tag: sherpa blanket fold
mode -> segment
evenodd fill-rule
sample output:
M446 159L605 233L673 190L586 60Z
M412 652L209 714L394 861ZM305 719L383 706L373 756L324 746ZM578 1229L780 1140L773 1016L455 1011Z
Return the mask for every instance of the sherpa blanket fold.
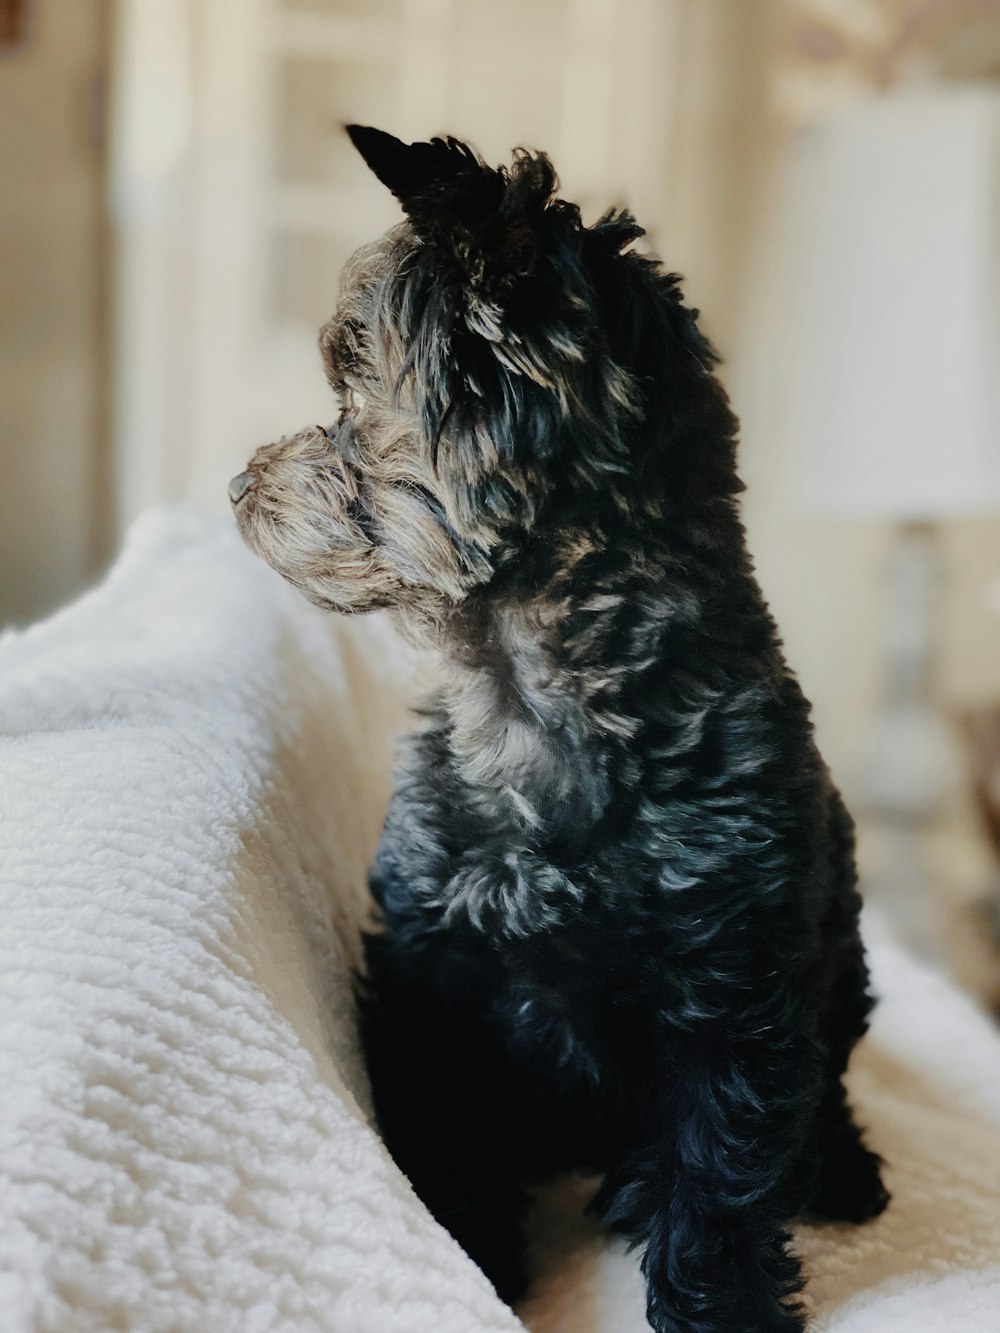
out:
M382 621L323 618L243 549L230 525L185 511L155 511L135 525L118 565L98 589L42 625L0 639L0 1333L209 1333L331 1330L337 1333L489 1333L528 1327L538 1333L641 1333L646 1326L637 1260L577 1219L578 1190L565 1188L540 1201L534 1228L541 1275L536 1295L516 1317L413 1195L373 1131L352 1013L350 975L366 905L364 879L385 807L393 736L403 724L414 661ZM1000 1037L973 1004L897 948L877 923L868 922L876 985L885 997L852 1069L853 1096L874 1144L889 1158L890 1211L867 1228L799 1229L816 1329L839 1333L996 1333L1000 1328Z

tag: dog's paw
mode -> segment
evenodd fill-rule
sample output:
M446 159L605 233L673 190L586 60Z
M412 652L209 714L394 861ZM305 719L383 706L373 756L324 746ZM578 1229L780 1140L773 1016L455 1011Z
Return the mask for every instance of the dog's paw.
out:
M719 1314L706 1311L683 1313L653 1304L648 1307L647 1316L654 1333L806 1333L807 1325L803 1312L796 1305L774 1304L766 1313L759 1309Z
M846 1142L825 1157L817 1190L808 1212L809 1217L817 1221L863 1223L876 1217L884 1211L891 1198L881 1179L882 1159L859 1142Z
M655 1333L805 1333L806 1317L798 1298L804 1284L799 1261L787 1247L788 1234L778 1231L764 1244L745 1233L721 1238L721 1244L701 1253L699 1264L692 1265L698 1251L689 1252L681 1266L659 1263L663 1256L648 1252L643 1260L647 1283L647 1317Z

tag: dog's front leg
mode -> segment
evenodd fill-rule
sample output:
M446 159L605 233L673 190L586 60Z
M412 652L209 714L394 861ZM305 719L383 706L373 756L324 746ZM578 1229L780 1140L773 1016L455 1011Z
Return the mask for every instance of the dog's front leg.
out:
M647 1314L656 1333L799 1333L805 1322L794 1297L801 1287L800 1262L787 1250L787 1181L800 1151L813 1094L809 1057L773 1029L749 1038L725 1030L688 1034L656 1068L649 1089L653 1104L639 1110L640 1140L607 1177L594 1205L607 1223L644 1249L642 1267L647 1283Z

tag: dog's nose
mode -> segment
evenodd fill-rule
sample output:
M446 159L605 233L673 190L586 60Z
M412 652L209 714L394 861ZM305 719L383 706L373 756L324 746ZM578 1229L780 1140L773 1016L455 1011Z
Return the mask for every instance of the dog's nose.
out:
M236 476L229 482L228 489L229 498L234 506L238 505L248 492L252 489L254 482L254 476L248 471L244 471Z

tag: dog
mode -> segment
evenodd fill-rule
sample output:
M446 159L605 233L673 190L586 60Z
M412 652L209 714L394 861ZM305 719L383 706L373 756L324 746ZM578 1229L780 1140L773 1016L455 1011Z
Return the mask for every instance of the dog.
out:
M600 1176L591 1207L641 1252L649 1322L658 1333L788 1333L805 1328L800 1264L789 1246L788 1223L798 1216L861 1223L886 1207L878 1157L862 1141L840 1081L872 1007L861 940L851 820L814 744L808 704L788 667L745 546L734 457L737 423L714 371L716 356L682 299L678 278L635 247L644 231L622 210L585 227L544 155L517 149L510 167L494 169L455 138L408 145L372 127L347 129L366 163L400 201L406 220L355 255L345 269L339 306L319 337L327 375L343 406L335 426L312 426L259 451L229 489L240 531L251 548L318 606L347 614L386 609L409 639L437 651L443 678L403 751L370 883L379 925L366 935L359 1008L378 1121L389 1150L422 1199L512 1304L528 1286L521 1228L527 1183L564 1171Z

